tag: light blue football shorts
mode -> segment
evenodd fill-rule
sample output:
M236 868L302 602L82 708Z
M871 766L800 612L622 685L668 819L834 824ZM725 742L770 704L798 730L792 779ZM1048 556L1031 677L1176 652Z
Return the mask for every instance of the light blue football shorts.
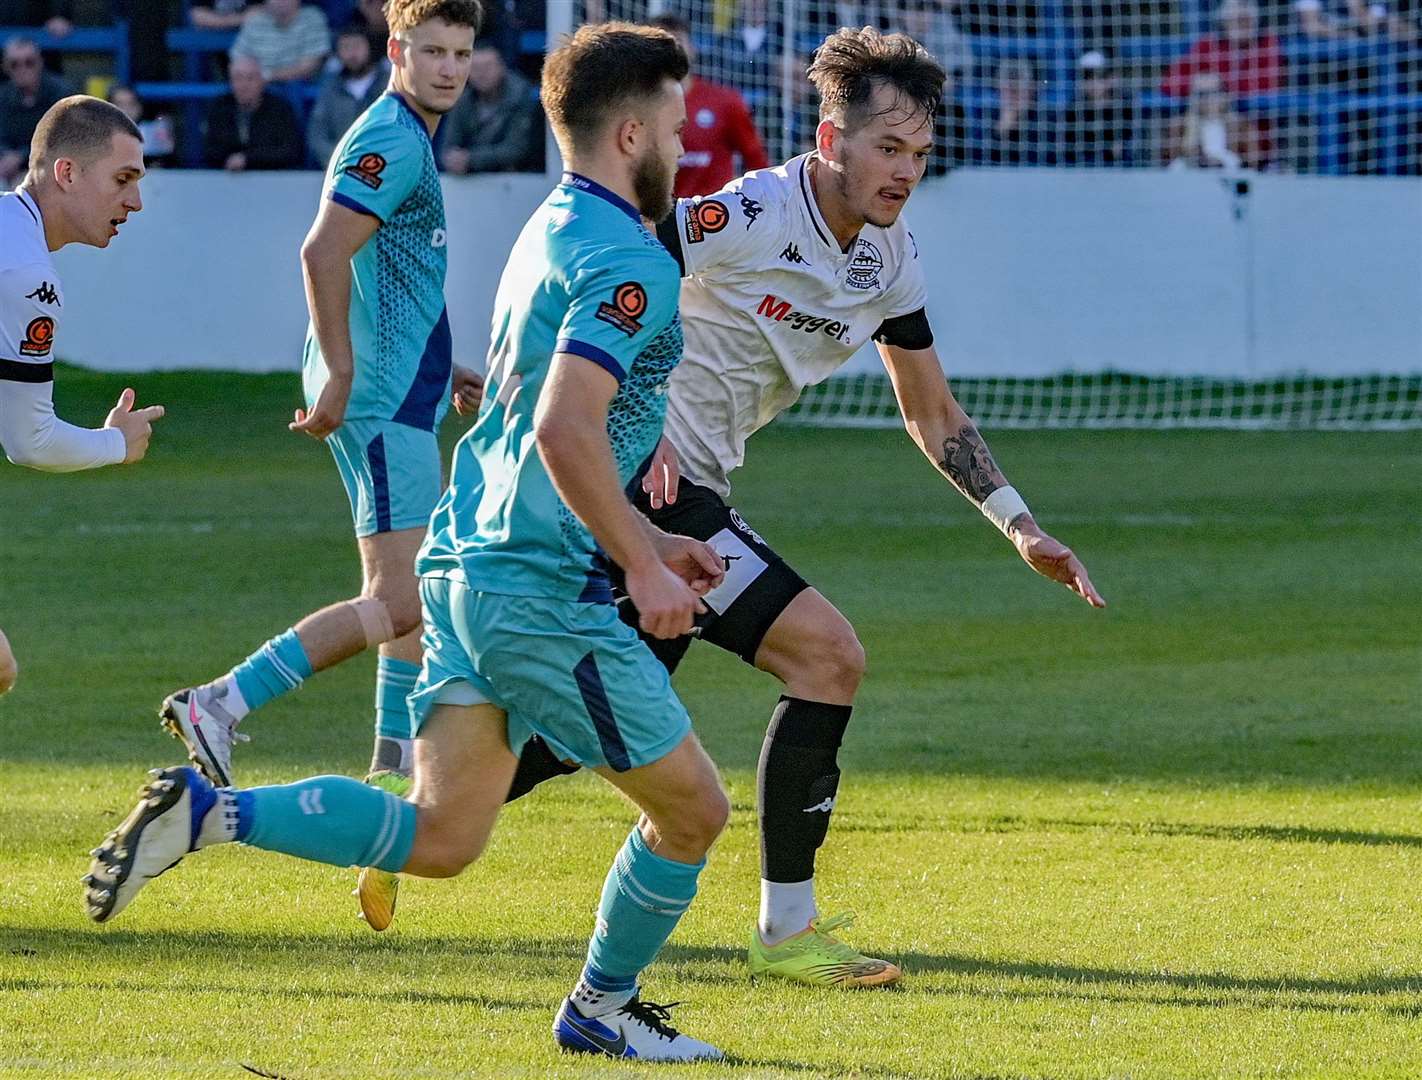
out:
M442 492L441 458L436 434L388 420L360 419L343 422L327 439L349 498L357 537L414 528L425 528Z
M689 715L671 687L667 671L631 628L619 619L615 606L471 591L460 582L440 577L421 578L424 623L422 671L409 701L416 734L435 704L473 705L487 700L507 712L509 745L516 755L534 733L542 737L556 757L590 767L605 765L619 772L653 763L675 748L691 730Z

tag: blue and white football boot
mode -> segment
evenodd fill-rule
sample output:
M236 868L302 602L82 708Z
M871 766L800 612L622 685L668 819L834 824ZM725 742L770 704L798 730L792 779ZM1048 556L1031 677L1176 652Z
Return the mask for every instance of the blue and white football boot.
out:
M721 1060L724 1055L717 1048L680 1032L670 1025L670 1010L675 1004L663 1006L633 998L616 1011L593 1018L585 1017L570 999L564 999L553 1024L554 1039L564 1051L600 1054L612 1057L657 1061Z
M84 879L86 913L97 922L105 922L123 910L143 886L177 864L189 852L197 849L204 819L219 801L215 788L195 769L184 766L150 770L150 780L141 791L138 803L124 820L92 853L93 861Z

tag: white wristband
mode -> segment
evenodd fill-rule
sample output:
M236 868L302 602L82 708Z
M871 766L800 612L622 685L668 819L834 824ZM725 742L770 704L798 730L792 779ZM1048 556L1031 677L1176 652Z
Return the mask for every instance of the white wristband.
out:
M1007 536L1010 523L1019 516L1030 512L1025 502L1012 486L1003 486L992 492L984 501L980 511L1002 532Z

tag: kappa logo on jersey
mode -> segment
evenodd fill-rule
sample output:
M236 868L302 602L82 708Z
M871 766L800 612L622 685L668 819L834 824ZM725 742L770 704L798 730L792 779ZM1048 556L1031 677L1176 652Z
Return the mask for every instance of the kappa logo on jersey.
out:
M33 319L27 326L24 339L20 345L20 351L23 356L40 357L49 355L53 343L55 322L48 315Z
M613 294L613 303L609 304L605 302L600 304L595 317L600 320L609 323L629 336L633 336L643 328L639 318L647 311L648 299L645 289L639 282L631 281L617 286Z
M730 213L723 203L713 200L706 200L696 205L688 214L686 221L686 235L689 243L702 243L706 234L714 234L724 229L730 220Z
M388 161L381 155L373 152L362 155L356 163L345 168L345 173L374 190L378 190L383 182L381 174L386 167Z
M763 210L763 205L759 202L750 198L742 193L738 193L741 205L742 212L746 219L746 229L749 230Z
M44 304L61 306L57 291L49 282L43 281L40 286L25 296L29 299L35 299Z
M850 329L850 324L793 309L791 302L768 293L758 306L756 313L777 322L788 324L792 329L810 334L823 331L827 336L843 342L847 342Z
M873 243L861 237L858 242L847 272L848 284L853 288L866 290L880 287L879 276L883 269L883 260L880 251Z
M793 243L789 243L781 253L779 257L790 263L800 265L811 266L800 253L797 245Z

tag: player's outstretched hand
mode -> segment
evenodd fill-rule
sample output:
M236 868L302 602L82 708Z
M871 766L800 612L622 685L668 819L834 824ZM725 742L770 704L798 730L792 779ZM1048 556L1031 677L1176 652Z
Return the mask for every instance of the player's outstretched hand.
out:
M1032 524L1026 529L1013 529L1012 536L1014 545L1024 560L1038 573L1052 580L1058 581L1095 608L1105 608L1106 602L1092 584L1084 566L1069 548Z
M470 369L455 365L452 370L451 389L451 396L453 407L462 416L470 416L476 414L482 400L484 385L484 376Z
M146 455L152 431L152 423L165 415L164 406L156 405L134 410L135 392L132 388L125 388L116 404L107 416L104 427L118 429L124 437L126 450L123 464L131 464L140 460Z
M679 481L679 462L675 449L667 438L663 435L655 451L647 471L642 480L642 489L649 497L651 508L655 510L676 503Z
M626 573L627 592L639 615L641 629L657 639L673 639L691 632L696 612L704 607L693 588L664 563L656 562Z
M654 540L658 556L669 569L687 583L699 598L721 584L725 575L725 562L713 547L707 543L690 537L664 533Z
M288 426L291 431L305 434L322 441L342 424L347 406L351 387L350 380L331 377L323 388L315 404L310 411L299 409L295 410L294 419Z

